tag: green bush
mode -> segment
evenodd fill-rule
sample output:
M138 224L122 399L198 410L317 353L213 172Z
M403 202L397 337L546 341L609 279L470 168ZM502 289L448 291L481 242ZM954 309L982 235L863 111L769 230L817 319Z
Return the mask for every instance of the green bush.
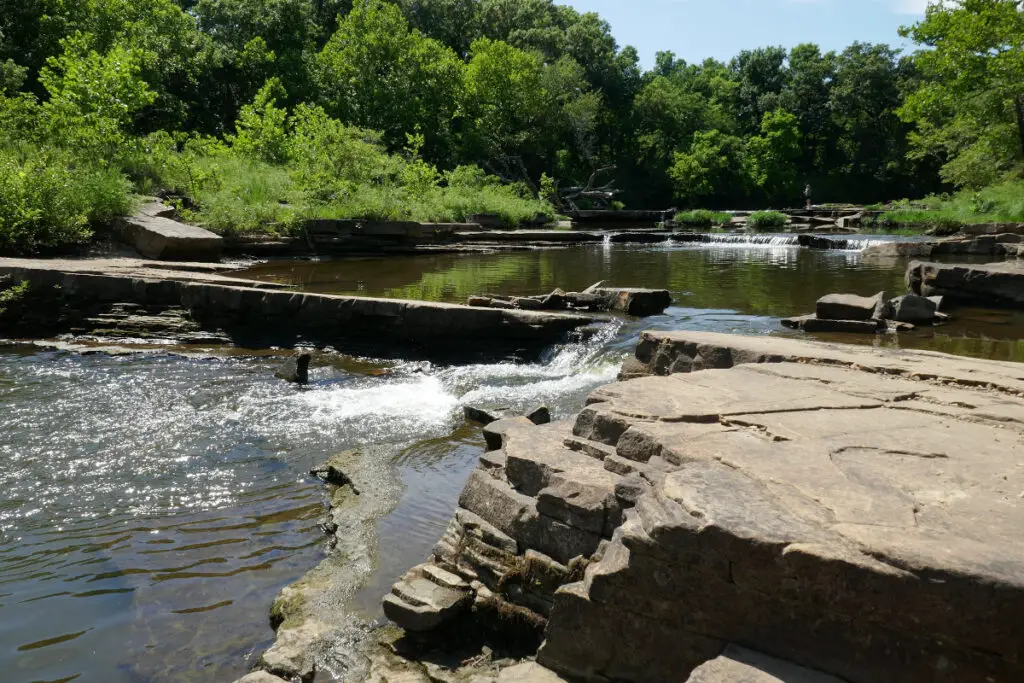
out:
M0 279L0 316L3 316L11 306L18 307L28 294L30 285L29 281L22 281L18 284L12 285Z
M675 223L688 227L695 228L709 228L722 225L730 221L731 215L727 213L701 209L678 213L674 219Z
M92 234L91 227L129 212L132 208L131 185L121 173L111 168L85 163L63 152L33 148L0 150L0 253L31 254L47 248L58 248L87 241Z
M759 232L768 232L784 228L788 222L788 217L784 214L774 211L759 211L751 214L748 219L748 226L752 229Z

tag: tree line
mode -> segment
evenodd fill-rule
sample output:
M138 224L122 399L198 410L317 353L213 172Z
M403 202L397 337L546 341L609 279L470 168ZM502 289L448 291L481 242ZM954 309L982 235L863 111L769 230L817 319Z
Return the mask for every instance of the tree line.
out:
M437 173L474 167L557 203L560 187L583 186L599 170L614 180L619 202L638 207L777 207L800 203L805 185L812 185L815 201L878 201L923 195L954 186L980 186L1016 173L1024 156L1024 26L1020 0L970 0L930 8L924 21L904 31L926 49L908 56L887 45L856 43L839 52L824 52L814 44L746 50L727 62L688 63L669 52L660 52L652 69L644 70L634 47L618 45L604 19L543 0L6 0L0 19L0 129L8 139L31 135L29 120L45 116L55 133L80 148L117 147L159 132L172 132L180 149L188 136L239 140L267 163L285 161L289 121L312 116L375 132L381 148L421 160Z

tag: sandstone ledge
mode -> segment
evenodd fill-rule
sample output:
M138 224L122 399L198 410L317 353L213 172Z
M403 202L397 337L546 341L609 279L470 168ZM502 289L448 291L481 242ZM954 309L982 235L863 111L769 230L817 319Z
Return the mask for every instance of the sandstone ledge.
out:
M751 663L717 660L732 642L778 659L804 679L778 675L750 680L842 680L854 683L1024 681L1024 650L1017 622L1024 606L1024 399L1024 366L923 352L896 352L774 338L679 332L644 334L632 372L635 378L594 391L585 410L570 422L509 430L468 483L448 531L435 550L432 562L470 582L473 593L469 615L483 625L503 616L531 626L544 641L537 662L574 681L629 681L734 680L718 675Z
M181 308L201 329L225 335L242 347L293 346L299 343L334 346L343 351L434 358L533 356L576 329L602 319L589 315L472 308L450 304L296 292L276 286L225 276L216 267L203 264L161 264L138 260L53 260L0 258L0 276L8 275L15 281L29 281L32 293L50 293L45 318L57 328L18 336L49 336L74 330L81 318L106 313L113 304L133 303L145 306ZM59 329L65 318L69 329Z

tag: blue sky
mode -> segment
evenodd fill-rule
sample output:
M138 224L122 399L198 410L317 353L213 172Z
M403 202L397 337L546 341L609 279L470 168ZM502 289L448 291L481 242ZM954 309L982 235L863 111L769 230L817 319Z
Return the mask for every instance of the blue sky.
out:
M816 42L825 50L840 50L854 41L886 43L907 50L913 46L899 37L898 28L921 19L928 0L557 0L582 12L595 11L611 24L613 34L621 46L632 45L638 49L643 66L649 68L658 50L671 50L691 64L712 56L725 62L741 50L770 45L782 45L788 48L803 42Z

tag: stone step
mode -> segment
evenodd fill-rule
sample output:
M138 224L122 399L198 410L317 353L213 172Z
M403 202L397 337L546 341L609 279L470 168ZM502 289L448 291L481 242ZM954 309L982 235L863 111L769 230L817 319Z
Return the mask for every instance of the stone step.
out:
M406 630L420 632L432 630L453 619L463 612L470 602L471 594L467 591L450 590L422 577L416 577L397 582L392 588L392 592L384 598L383 605L386 617Z
M424 564L418 568L423 577L427 580L442 588L455 591L468 591L470 588L469 584L460 577L433 564Z

